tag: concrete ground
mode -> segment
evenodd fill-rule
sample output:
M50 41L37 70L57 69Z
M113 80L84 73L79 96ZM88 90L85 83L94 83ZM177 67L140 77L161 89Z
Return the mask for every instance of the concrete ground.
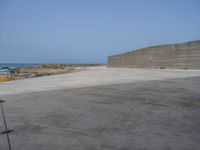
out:
M122 68L115 68L97 67L93 67L95 68L88 71L85 71L73 73L57 75L48 76L28 79L23 80L11 81L10 82L0 83L0 96L2 95L11 94L26 93L40 91L44 91L61 89L65 89L77 87L86 87L103 85L116 84L136 82L140 81L159 80L167 79L180 78L193 77L200 76L200 70L187 70L153 69L144 69Z
M162 81L145 81L143 82L101 86L53 91L39 92L6 96L2 97L7 101L4 105L9 128L14 129L14 133L10 134L12 146L14 150L34 150L38 149L47 150L53 150L57 149L62 150L70 149L77 150L112 150L110 149L118 150L132 149L141 150L200 150L200 91L200 77L175 80L174 79ZM7 149L6 135L0 135L0 150ZM1 118L1 127L3 126Z
M128 73L126 78L121 75L122 81L127 81L124 83L118 83L119 80L112 80L113 84L89 86L76 88L69 88L56 90L26 93L22 93L7 95L1 95L1 98L5 100L4 107L9 128L15 130L10 135L13 150L64 150L68 149L77 150L166 150L200 150L200 103L200 77L197 73L193 74L184 72L185 76L180 73L172 78L162 78L162 72L160 77L158 73L151 74L152 78L149 80L134 80L130 78L128 83ZM8 149L5 135L0 135L0 150L4 150ZM3 129L3 121L0 115L0 129ZM162 71L169 73L164 76L169 76L170 70ZM150 76L150 72L146 72L146 76ZM135 72L142 72L141 69ZM174 70L176 73L181 71ZM170 74L174 74L172 70Z

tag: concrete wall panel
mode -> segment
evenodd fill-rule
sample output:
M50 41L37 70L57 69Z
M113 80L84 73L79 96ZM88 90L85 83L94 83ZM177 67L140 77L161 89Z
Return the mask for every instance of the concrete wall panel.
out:
M189 42L178 44L174 44L159 46L154 46L142 49L129 52L122 54L111 56L108 59L108 67L123 67L144 68L153 68L157 69L161 68L176 69L200 69L200 41L191 41L193 42Z

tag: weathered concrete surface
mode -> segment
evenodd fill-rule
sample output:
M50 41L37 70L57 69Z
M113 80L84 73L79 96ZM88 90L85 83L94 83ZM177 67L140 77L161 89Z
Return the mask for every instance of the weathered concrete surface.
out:
M123 68L109 68L104 67L94 70L79 72L67 74L49 76L45 77L41 77L23 80L14 81L2 83L0 83L0 95L11 94L26 93L40 91L63 89L78 87L88 87L93 86L113 84L126 83L142 81L153 80L159 80L176 78L180 78L193 77L200 76L200 70L173 70L167 69L163 70L157 69L145 69Z
M166 150L200 150L200 103L200 77L194 78L176 79L169 79L162 81L147 81L113 85L109 85L71 89L52 91L39 92L6 96L1 97L7 101L4 106L6 113L7 120L9 128L16 130L10 135L13 148L13 150L64 150L68 149L79 150ZM0 134L0 150L7 149L6 137ZM2 128L2 120L0 117L0 125Z
M174 44L148 47L143 49L138 50L129 52L122 54L111 56L108 59L108 66L111 67L123 67L144 68L153 68L157 69L160 68L181 69L200 69L200 41L192 41L194 42L189 42L178 44Z

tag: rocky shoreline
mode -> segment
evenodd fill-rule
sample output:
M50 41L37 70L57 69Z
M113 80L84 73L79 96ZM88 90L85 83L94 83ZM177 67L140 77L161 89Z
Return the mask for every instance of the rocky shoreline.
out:
M17 68L13 69L11 74L7 75L7 81L15 80L19 80L24 79L37 77L53 75L60 74L76 72L88 70L92 67L94 67L105 66L101 64L68 64L70 65L62 64L43 64L41 65L30 67Z

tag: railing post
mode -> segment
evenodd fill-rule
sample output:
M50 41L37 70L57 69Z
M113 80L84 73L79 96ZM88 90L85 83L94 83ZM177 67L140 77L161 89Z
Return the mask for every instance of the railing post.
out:
M13 131L14 130L8 130L7 124L4 111L3 106L2 102L3 104L5 101L4 100L0 100L0 105L3 118L5 130L0 133L1 134L6 134L7 138L7 139L9 150L13 150L11 148L11 144L10 140L9 133Z

